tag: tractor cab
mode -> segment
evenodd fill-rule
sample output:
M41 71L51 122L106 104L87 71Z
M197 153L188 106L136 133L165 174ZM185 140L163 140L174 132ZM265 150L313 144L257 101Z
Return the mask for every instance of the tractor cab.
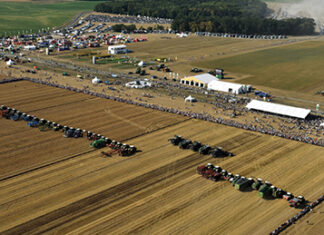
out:
M256 190L260 190L259 189L262 184L262 180L263 179L259 178L252 184L252 189Z
M172 138L168 140L174 145L179 145L179 143L183 140L182 136L176 135Z
M298 208L299 207L304 203L305 203L305 200L303 196L297 196L299 197L295 197L289 200L289 206L292 207Z
M208 145L204 145L199 149L199 153L205 155L209 154L209 153L211 149L212 148Z
M282 198L288 201L293 198L295 197L289 192L288 191L285 195L284 194Z
M182 149L188 149L190 145L192 142L189 140L185 139L183 140L179 143L179 147Z
M194 141L190 147L190 149L196 152L197 152L202 145L200 142L196 141Z

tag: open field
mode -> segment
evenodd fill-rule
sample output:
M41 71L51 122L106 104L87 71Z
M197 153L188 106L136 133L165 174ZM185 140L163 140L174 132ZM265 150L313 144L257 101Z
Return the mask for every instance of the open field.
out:
M216 65L228 71L233 71L244 74L249 75L239 80L240 83L259 85L291 91L296 91L304 93L314 93L320 90L324 90L324 82L322 76L324 69L322 65L324 60L322 55L324 51L324 41L312 41L286 46L262 50L245 54L232 56L226 58L203 61L197 64L202 67L212 68Z
M98 2L76 1L61 1L57 2L49 1L26 1L22 2L8 1L0 1L0 34L17 34L18 32L22 33L24 31L28 30L28 33L32 32L36 33L39 29L47 27L57 27L62 25L72 18L77 14L83 11L92 11L94 7Z
M46 87L27 82L17 82L8 84L0 85L1 96L0 103L4 103L43 117L78 127L92 129L110 137L125 139L136 146L142 151L129 158L123 158L116 156L105 158L100 157L100 150L86 151L79 155L0 182L0 234L33 234L37 233L78 234L110 233L115 234L137 233L142 234L267 234L288 218L296 214L298 210L289 207L285 200L264 200L258 197L256 192L248 192L244 193L237 191L227 182L212 182L199 176L194 172L197 166L211 162L219 165L229 171L247 176L259 177L271 181L274 185L304 196L311 201L323 194L324 166L324 152L323 148L258 133L196 120L189 120L178 116L92 97L54 88ZM12 158L22 158L22 162L28 167L30 158L39 157L40 147L35 146L37 140L47 138L50 146L41 145L49 152L55 152L60 139L76 147L69 147L68 151L73 154L76 148L90 148L86 140L64 139L60 133L50 132L43 133L25 126L25 122L17 122L0 119L1 130L6 125L6 135L18 142L31 141L29 148L15 154ZM188 138L223 147L237 156L230 158L220 158L216 159L206 156L200 156L190 150L182 150L172 145L166 140L175 134L180 134ZM6 138L1 138L0 147L8 152L17 152L17 145L8 146ZM290 232L299 234L310 226L302 222L292 226L300 228ZM14 171L16 164L0 166L4 172ZM313 219L314 226L319 226L321 219ZM26 152L35 153L23 159ZM45 158L51 154L43 153ZM22 167L17 165L16 172ZM4 155L0 155L2 163Z
M120 141L173 124L184 119L179 116L170 116L164 113L157 113L156 111L144 109L134 106L117 103L109 100L99 100L93 97L60 89L37 85L29 82L20 82L18 86L16 83L5 84L0 86L1 96L0 103L4 104L45 119L54 121L63 125L73 126L79 128L90 130ZM3 119L0 123L0 126L3 131L1 138L2 146L0 156L1 161L0 166L0 179L27 171L33 168L38 167L82 153L90 151L89 142L83 139L73 139L69 141L62 137L62 133L46 132L40 132L38 129L28 128L25 122L18 122L16 127L11 126L11 121ZM13 133L19 133L20 138L18 140ZM147 122L141 124L144 117ZM28 93L24 92L27 88ZM37 158L33 157L36 154Z

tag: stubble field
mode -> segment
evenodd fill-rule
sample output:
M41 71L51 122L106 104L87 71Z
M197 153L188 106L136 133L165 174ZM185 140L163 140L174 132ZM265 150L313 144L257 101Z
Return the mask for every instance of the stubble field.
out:
M42 86L27 82L17 82L0 86L1 96L0 102L51 120L78 127L96 131L104 135L132 143L142 151L131 157L123 158L116 156L109 158L100 157L100 150L91 150L86 139L64 139L60 133L52 132L43 132L27 127L23 121L17 122L1 119L0 124L7 136L1 137L0 148L6 150L6 154L0 154L1 162L14 161L21 164L9 164L1 166L0 197L0 233L5 234L33 234L37 233L80 234L106 233L117 234L135 233L142 234L212 234L261 234L268 233L288 218L296 214L298 210L289 207L285 200L264 200L258 197L256 192L237 192L228 182L212 182L201 177L195 173L196 166L210 162L217 164L231 172L247 176L258 177L271 181L274 185L304 196L312 202L323 193L324 188L321 183L324 179L324 150L320 147L305 144L197 120L186 119L179 116L159 112L58 89ZM175 134L179 134L189 138L213 145L221 146L235 154L234 158L221 158L215 159L173 146L166 140ZM294 226L304 232L308 225L299 223ZM84 152L75 157L63 158L64 154L74 155L79 152ZM21 173L13 178L2 179L9 174ZM10 145L11 141L22 145ZM318 224L320 220L316 219L313 223Z

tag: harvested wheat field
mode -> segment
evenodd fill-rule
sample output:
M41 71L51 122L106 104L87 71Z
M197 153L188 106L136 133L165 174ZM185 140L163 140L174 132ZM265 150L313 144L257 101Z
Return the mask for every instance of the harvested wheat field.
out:
M57 88L49 87L24 81L0 85L0 93L1 91L0 103L4 104L30 114L65 125L72 126L78 128L90 130L120 141L125 141L130 138L145 133L176 123L185 119L179 116L171 116L167 114L147 109L140 108L136 106L128 105L85 95ZM38 128L28 128L25 122L14 122L10 120L1 119L0 126L2 133L0 139L1 143L0 162L0 179L14 175L64 159L79 155L93 150L89 147L89 141L82 139L69 139L68 141L61 136L63 134L50 131L44 132L39 131ZM144 117L146 121L143 122Z
M6 121L6 133L17 141L21 141L19 129L26 138L35 139L34 144L46 135L52 145L51 153L45 153L43 161L48 156L53 163L61 154L55 154L57 146L54 136L58 135L65 142L78 142L77 147L73 146L66 151L75 154L76 149L85 148L85 153L0 181L0 234L34 234L38 233L75 234L125 234L129 233L146 234L267 234L300 210L289 207L287 202L282 199L266 200L259 198L256 192L242 192L235 190L227 181L214 182L203 178L195 172L197 166L211 162L231 172L253 177L260 177L296 195L304 195L307 200L313 201L323 194L324 166L324 152L323 148L302 143L197 120L185 119L178 116L114 102L77 94L84 101L63 102L65 96L70 99L69 92L54 88L44 87L48 94L53 89L63 93L59 96L43 102L50 102L58 98L61 105L46 108L45 103L28 98L29 85L32 92L29 96L43 97L35 87L40 86L28 82L5 84L19 89L20 84L26 86L24 97L31 102L24 103L20 95L7 93L8 105L17 105L19 109L33 110L38 115L64 122L70 121L75 127L94 128L106 136L113 135L137 146L141 151L130 157L123 158L115 155L109 158L101 157L100 150L91 150L86 139L76 140L64 139L60 133L50 132L41 133L24 125L22 121L18 122L1 119L0 123L3 130ZM213 145L221 146L226 150L233 152L236 156L216 159L207 156L202 156L190 150L182 150L172 145L167 140L175 134ZM309 230L303 219L288 231L298 234ZM22 157L28 151L39 157L31 141L28 150L18 153L10 158ZM6 146L8 152L17 152L17 146ZM318 226L321 221L317 216L313 221L314 226ZM0 146L3 150L5 138L1 138ZM5 98L1 96L0 102L6 102ZM27 157L24 164L29 165ZM0 85L1 91L5 89Z

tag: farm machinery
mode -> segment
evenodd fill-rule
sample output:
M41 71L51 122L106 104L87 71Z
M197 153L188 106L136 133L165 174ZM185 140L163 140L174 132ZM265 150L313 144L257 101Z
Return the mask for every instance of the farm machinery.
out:
M206 144L205 145L198 141L192 141L188 139L186 139L179 135L175 135L175 136L169 139L168 139L174 146L178 146L182 149L190 149L195 152L198 152L203 155L210 155L215 158L217 157L221 157L234 156L233 154L227 151L226 151L221 147L211 147L210 145Z
M179 145L180 142L184 140L182 137L183 136L175 135L174 137L169 139L169 140L172 144L176 146Z
M63 136L66 138L79 138L83 137L83 131L79 128L76 129L72 127L70 128L65 128L65 130L63 126L63 134L64 132Z
M214 166L213 164L209 163L207 165L197 166L196 172L203 177L210 180L215 181L225 180L230 182L234 188L240 191L251 191L255 190L258 191L258 196L265 199L271 199L278 198L278 199L282 198L288 201L290 207L300 208L306 204L306 201L303 196L296 197L290 193L277 187L272 185L271 183L267 181L263 182L261 178L257 178L255 181L253 178L247 178L238 174L234 175L230 173L218 166Z
M201 142L195 141L191 144L190 149L196 152L201 148L202 144L200 143Z
M297 197L293 197L293 198L289 200L289 206L292 207L298 208L302 206L302 205L306 203L306 201L303 196L299 196Z
M15 121L22 120L26 121L28 127L37 127L41 131L53 130L54 131L62 131L64 138L80 138L86 136L88 140L91 140L90 146L94 148L99 149L105 147L110 147L113 151L106 153L107 152L102 152L103 155L109 156L113 153L117 153L121 156L131 156L137 152L137 148L133 145L124 144L108 138L99 134L85 130L81 130L80 128L75 128L67 126L63 126L55 122L50 121L45 119L40 119L36 117L19 111L13 108L8 107L4 105L0 105L0 116L5 118L10 119ZM182 143L183 147L189 147L189 143ZM181 140L181 137L176 140L177 141Z

